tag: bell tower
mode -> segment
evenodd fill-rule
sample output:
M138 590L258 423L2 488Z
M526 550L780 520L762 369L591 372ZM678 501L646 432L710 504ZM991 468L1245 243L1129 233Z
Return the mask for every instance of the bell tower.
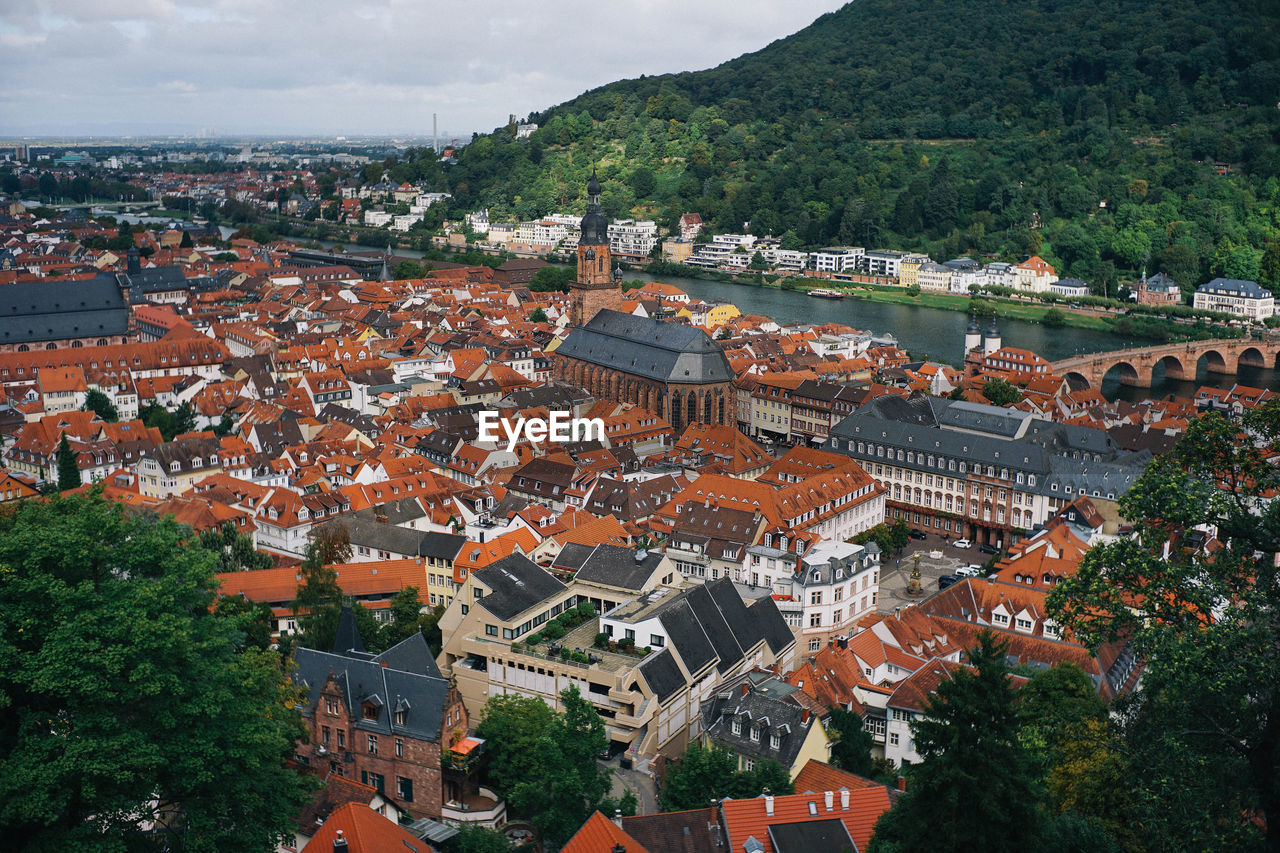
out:
M601 187L594 170L587 187L588 197L587 210L581 221L581 234L577 251L577 280L570 285L570 318L573 325L582 325L590 321L601 309L623 310L621 279L616 279L612 269L608 235L608 222L602 212L600 202Z

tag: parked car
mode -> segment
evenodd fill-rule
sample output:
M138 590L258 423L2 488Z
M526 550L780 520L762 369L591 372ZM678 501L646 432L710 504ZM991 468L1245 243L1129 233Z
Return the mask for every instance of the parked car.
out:
M994 555L999 554L1001 550L997 547L989 544L983 544L979 546L979 550L983 553Z
M956 570L954 574L957 578L972 577L980 577L982 573L982 569L979 565L970 564Z
M938 583L940 591L941 590L945 589L961 580L961 577L954 575L942 575L939 579Z
M953 543L954 547L962 549L967 549L972 546L972 542L966 538L961 539L957 540Z
M927 534L923 531L917 528L912 528L909 532L910 539L923 540L927 538Z

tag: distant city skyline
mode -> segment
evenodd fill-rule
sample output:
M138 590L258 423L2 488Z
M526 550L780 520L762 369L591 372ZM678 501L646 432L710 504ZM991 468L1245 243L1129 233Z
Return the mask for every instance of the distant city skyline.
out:
M82 135L269 135L292 136L431 135L433 113L438 114L441 137L461 136L506 124L509 113L521 118L616 80L709 68L800 30L819 16L843 5L839 0L794 0L784 3L749 0L646 0L628 5L572 0L548 7L508 2L481 3L446 17L428 5L397 0L359 4L320 0L303 5L257 0L38 0L34 4L0 9L0 136Z

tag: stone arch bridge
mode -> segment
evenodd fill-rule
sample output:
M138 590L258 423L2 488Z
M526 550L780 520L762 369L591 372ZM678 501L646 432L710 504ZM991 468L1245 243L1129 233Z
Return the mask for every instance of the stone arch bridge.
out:
M1053 363L1054 374L1068 378L1075 387L1082 381L1092 388L1099 388L1108 372L1116 368L1121 384L1139 387L1152 387L1155 368L1162 365L1167 378L1194 381L1200 359L1205 359L1207 372L1225 375L1235 375L1241 365L1264 368L1275 368L1280 354L1280 336L1266 339L1210 340L1176 343L1126 350L1082 355Z

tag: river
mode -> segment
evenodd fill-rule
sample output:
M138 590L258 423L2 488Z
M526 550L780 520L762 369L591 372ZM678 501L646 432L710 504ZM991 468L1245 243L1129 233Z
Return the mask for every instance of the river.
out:
M921 306L873 302L849 297L843 300L816 299L803 293L737 283L673 276L650 276L641 271L627 271L623 278L638 281L662 280L706 301L733 302L743 313L765 315L782 324L836 322L877 334L891 334L903 349L916 358L960 364L963 358L963 343L968 314ZM1052 362L1080 354L1110 351L1147 345L1151 342L1092 330L1048 327L1020 320L1003 319L998 322L1003 344L1033 351ZM1252 386L1280 390L1280 376L1272 369L1243 367L1238 377L1208 374L1201 363L1195 382L1166 379L1161 371L1151 389L1124 386L1117 380L1105 381L1101 392L1110 399L1120 398L1133 401L1169 395L1192 396L1197 386L1229 387L1236 382Z

